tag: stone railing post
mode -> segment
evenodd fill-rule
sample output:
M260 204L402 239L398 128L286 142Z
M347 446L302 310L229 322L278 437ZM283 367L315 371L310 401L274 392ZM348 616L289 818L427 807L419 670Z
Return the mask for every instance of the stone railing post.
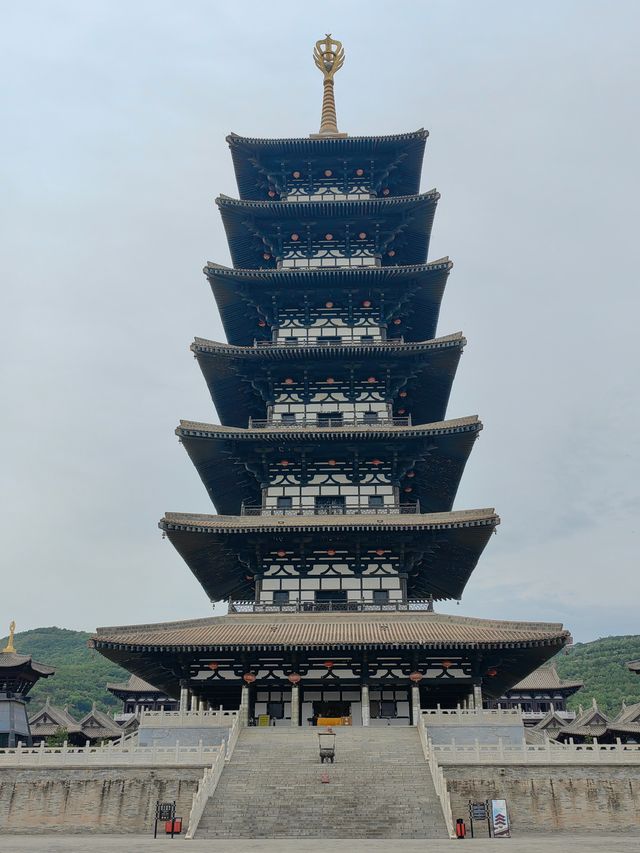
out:
M420 699L420 692L418 684L412 684L411 689L411 698L412 720L412 725L417 726L419 722L421 714Z
M247 684L243 684L241 688L241 700L239 710L239 722L240 726L244 727L248 726L249 720L249 687Z
M361 686L361 708L362 726L368 727L370 724L370 708L369 685L364 682Z
M298 727L300 724L300 699L299 684L292 684L291 691L291 727Z

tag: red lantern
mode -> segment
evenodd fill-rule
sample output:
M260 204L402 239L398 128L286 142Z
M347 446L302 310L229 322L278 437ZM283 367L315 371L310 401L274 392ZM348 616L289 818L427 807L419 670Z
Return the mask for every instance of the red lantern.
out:
M406 413L406 409L404 408L399 408L397 411L399 415L403 415Z
M270 198L274 198L276 194L276 192L272 189L268 191L268 195Z
M335 556L336 552L335 549L331 548L326 551L328 556Z
M410 672L409 678L412 682L416 684L420 682L423 678L425 676L419 672L415 671L411 673Z
M405 493L409 493L413 491L413 487L409 486L405 486L403 490Z
M296 673L292 673L287 676L287 677L290 682L294 685L296 685L301 681L301 677L300 674Z
M376 377L371 376L367 378L367 383L372 384L376 383L377 381Z
M382 556L385 554L385 550L381 548L377 548L379 549L376 549L375 554L378 556Z
M332 467L336 465L337 464L335 459L329 459L328 461L328 465Z
M495 668L489 668L491 669L487 670L487 675L490 677L495 677L497 674L497 669Z
M415 477L415 471L411 470L412 471L408 471L406 475L407 478L411 478Z
M332 301L328 301L325 303L325 307L329 309L334 307L334 303Z
M327 177L332 177L333 175L333 174L332 170L328 169L327 168L324 172L324 176Z
M283 549L279 549L277 552L277 556L281 558L284 558L286 555L286 551Z
M263 259L265 260L269 260L271 259L271 255L269 253L265 252L264 254L263 252Z
M326 379L326 383L329 384L334 384L335 381L333 377L327 377Z
M332 241L334 238L332 233L329 233L325 234L325 241Z
M359 240L365 240L367 236L366 232L360 232L358 235Z
M382 192L383 196L387 196L391 193L390 192L389 188L384 188Z
M396 318L393 320L393 324L396 325L400 325L402 321L400 318ZM389 254L391 254L390 252Z
M261 318L261 319L258 320L258 326L260 327L264 327L267 325L265 320Z
M289 460L285 459L281 459L279 464L283 467L288 467L289 463Z
M387 254L390 257L394 257L396 253L395 250L392 249L388 251Z
M249 673L245 673L242 677L246 684L248 685L255 682L256 680L256 675L250 672Z
M370 300L363 300L361 304L362 307L365 308L370 308L372 304Z
M292 177L295 179L299 179L301 178L301 174L298 170L292 172Z
M408 394L408 392L404 390L403 390L399 392L399 396L402 398L406 398Z
M359 177L363 176L364 174L364 169L360 168L359 168L355 170L355 174Z
M376 458L371 461L371 464L375 466L378 466L382 464L382 460L380 460Z
M444 660L441 665L445 670L449 668L453 665L452 661L448 660Z
M208 668L214 671L218 670L219 664L215 662L212 662L208 664Z
M294 384L294 379L290 377L286 377L284 381L285 386L286 385L290 385Z
M334 667L334 663L331 661L326 661L325 660L324 665L327 669L331 669Z
M292 240L290 241L296 242L300 239L298 234L296 233L292 233L290 239Z

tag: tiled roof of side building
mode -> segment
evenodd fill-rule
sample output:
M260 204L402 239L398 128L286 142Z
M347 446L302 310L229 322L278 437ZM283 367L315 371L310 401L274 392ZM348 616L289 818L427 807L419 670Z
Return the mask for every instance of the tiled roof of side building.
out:
M109 682L105 685L107 690L112 691L138 693L162 693L162 691L135 675L131 675L127 682Z
M554 665L540 667L531 673L525 678L514 686L511 690L516 691L549 690L576 690L584 687L584 682L577 680L561 680Z
M24 655L14 652L0 652L0 668L12 669L28 665L36 672L41 676L46 677L55 674L55 669L51 667L33 660L31 655Z
M68 712L67 707L61 708L50 704L49 700L47 699L45 706L29 718L29 722L32 733L41 736L52 736L60 729L64 729L70 734L77 734L81 732L81 724Z
M320 646L345 644L368 646L407 645L416 644L437 647L459 647L472 648L519 644L530 645L564 642L568 635L561 624L505 622L423 613L346 614L246 614L156 625L128 626L98 629L93 639L94 643L136 646L188 647L254 645L261 646Z

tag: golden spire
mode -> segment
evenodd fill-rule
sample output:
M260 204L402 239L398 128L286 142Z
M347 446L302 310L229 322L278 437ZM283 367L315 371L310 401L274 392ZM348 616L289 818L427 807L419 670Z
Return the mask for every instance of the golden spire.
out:
M318 134L312 134L312 137L346 137L347 135L338 131L334 92L334 76L344 63L345 53L341 42L331 38L331 34L326 34L325 39L316 42L313 56L316 65L323 74L323 96L321 124Z
M15 630L16 626L15 621L11 621L9 628L9 635L6 646L2 651L2 653L15 653L16 651L14 644L14 638Z

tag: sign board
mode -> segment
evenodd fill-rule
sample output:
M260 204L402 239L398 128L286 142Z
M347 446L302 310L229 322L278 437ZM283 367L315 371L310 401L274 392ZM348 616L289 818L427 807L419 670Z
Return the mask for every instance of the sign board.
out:
M176 824L175 818L176 816L176 801L165 802L161 801L156 801L154 828L154 840L157 836L157 828L158 822L168 822L171 827L171 838L173 838Z
M506 800L502 799L495 799L491 801L491 819L493 830L493 834L494 838L510 838L510 825L507 808Z
M475 823L486 821L489 838L491 835L491 828L489 802L485 801L474 802L470 800L468 804L471 834L471 838L475 838Z

